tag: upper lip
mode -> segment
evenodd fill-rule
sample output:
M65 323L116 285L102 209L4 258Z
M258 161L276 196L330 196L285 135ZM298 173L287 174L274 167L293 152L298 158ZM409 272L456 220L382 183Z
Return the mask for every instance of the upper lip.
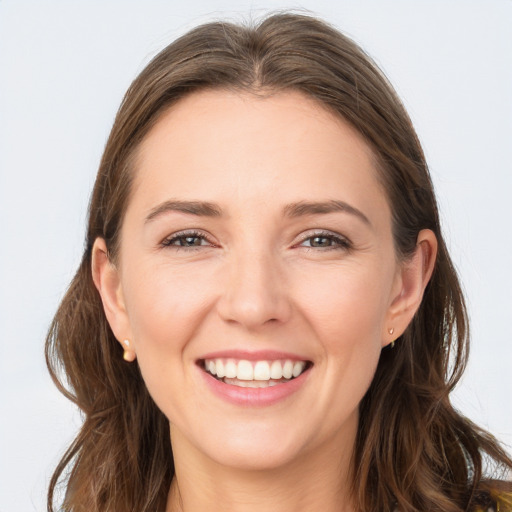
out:
M303 361L309 361L309 359L300 355L288 352L272 350L263 350L253 351L230 349L232 350L222 350L208 353L200 357L199 360L220 359L231 359L240 360L259 361L264 360L269 361L280 360Z

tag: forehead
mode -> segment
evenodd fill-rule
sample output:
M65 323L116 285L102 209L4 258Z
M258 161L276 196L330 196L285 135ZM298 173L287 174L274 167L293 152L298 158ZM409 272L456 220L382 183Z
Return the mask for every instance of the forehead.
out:
M170 197L210 201L233 206L238 199L239 204L269 204L307 200L348 199L363 206L387 207L385 197L378 181L374 155L360 134L342 119L329 111L314 100L298 92L284 92L265 97L227 91L209 90L191 94L165 112L144 140L138 152L132 200L144 208L151 208L156 203Z

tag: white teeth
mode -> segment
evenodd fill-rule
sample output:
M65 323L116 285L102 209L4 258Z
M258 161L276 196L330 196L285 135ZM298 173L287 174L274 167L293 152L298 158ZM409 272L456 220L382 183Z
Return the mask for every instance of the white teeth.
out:
M293 365L292 361L288 360L284 364L282 373L284 378L289 379L292 377L293 373Z
M254 380L261 381L268 381L270 378L270 367L268 362L264 361L259 361L255 364L254 369Z
M238 363L237 374L236 376L238 380L243 380L248 381L253 380L254 376L254 372L253 367L250 361L244 360L240 360Z
M273 379L281 379L283 375L282 374L282 365L280 361L273 361L271 366L270 369L270 378Z
M228 378L236 378L237 376L237 367L236 363L232 360L228 360L226 363L224 370L225 370L225 377Z
M269 361L264 360L256 361L228 359L219 359L208 359L204 361L204 367L207 372L226 382L231 379L235 379L245 382L262 382L261 386L251 384L244 387L259 387L275 385L286 380L300 376L306 368L306 361L279 360Z
M219 359L215 361L216 369L216 374L218 378L222 378L225 377L225 369L223 361Z
M284 380L276 381L272 380L264 381L259 381L255 380L247 381L235 379L229 379L225 378L224 381L227 384L233 385L238 387L251 388L260 388L271 387L288 382L290 380Z
M305 363L303 362L295 362L294 364L292 373L293 377L298 377L303 371L305 367Z

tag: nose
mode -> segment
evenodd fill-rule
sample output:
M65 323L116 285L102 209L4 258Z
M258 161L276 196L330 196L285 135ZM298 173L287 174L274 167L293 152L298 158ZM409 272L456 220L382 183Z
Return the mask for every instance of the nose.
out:
M226 281L218 301L218 313L224 321L242 326L248 330L256 330L266 325L286 322L291 314L291 302L286 290L285 278L282 266L271 254L253 251L241 255L230 262Z

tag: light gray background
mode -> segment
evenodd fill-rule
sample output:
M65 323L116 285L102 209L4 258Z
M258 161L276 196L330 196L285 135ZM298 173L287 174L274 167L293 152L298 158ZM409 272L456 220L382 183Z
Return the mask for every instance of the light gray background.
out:
M80 423L79 415L56 391L47 375L42 353L45 331L78 263L82 249L87 204L99 159L121 96L133 78L160 48L193 26L213 18L257 18L268 9L301 7L312 10L357 39L383 68L405 102L423 142L440 201L445 232L468 295L473 330L472 362L454 399L457 407L512 446L512 234L512 1L454 1L304 1L300 4L277 1L188 0L184 1L0 1L0 467L0 512L45 510L45 488L52 470Z

